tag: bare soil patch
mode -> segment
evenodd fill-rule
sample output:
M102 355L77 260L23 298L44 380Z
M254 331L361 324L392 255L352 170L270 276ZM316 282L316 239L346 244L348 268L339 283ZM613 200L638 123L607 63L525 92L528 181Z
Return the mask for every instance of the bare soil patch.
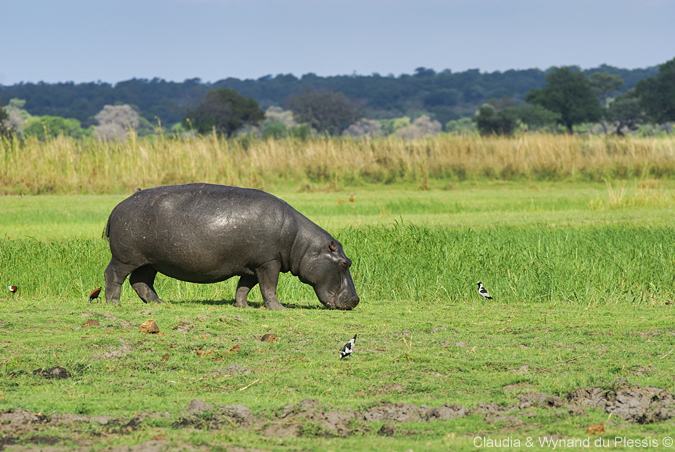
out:
M217 430L234 427L248 429L264 436L273 437L303 436L308 437L342 437L370 432L385 436L396 435L399 428L395 425L410 422L429 422L462 418L469 415L483 415L484 422L511 427L523 424L524 420L535 415L534 409L550 411L553 416L585 416L587 408L599 408L629 422L640 424L653 423L675 418L675 406L673 394L661 388L632 386L619 379L611 390L594 387L580 388L562 397L553 396L543 393L523 394L519 396L519 402L511 405L501 405L494 402L480 403L472 409L463 405L447 404L432 406L384 402L357 410L351 408L326 406L313 399L306 399L296 404L288 404L276 410L253 413L247 406L210 403L197 399L192 400L186 410L171 423L172 427ZM140 428L147 419L171 418L170 413L144 412L129 419L104 416L87 416L72 414L56 414L49 416L18 408L9 412L0 412L0 450L11 446L13 450L33 450L31 443L45 451L44 444L55 445L69 437L66 433L63 439L51 436L48 441L39 433L57 427L65 431L81 429L82 424L95 424L113 434L128 434ZM164 441L158 440L131 447L127 450L139 451L168 450ZM245 373L249 370L231 367L222 371ZM371 428L370 423L385 423L380 427ZM200 450L183 445L180 450ZM48 450L60 451L59 447ZM20 443L22 448L14 449Z

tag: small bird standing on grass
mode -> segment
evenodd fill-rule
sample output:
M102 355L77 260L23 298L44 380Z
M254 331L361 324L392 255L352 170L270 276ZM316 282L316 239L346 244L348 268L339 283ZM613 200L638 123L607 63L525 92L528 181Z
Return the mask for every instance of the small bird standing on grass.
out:
M353 349L357 335L356 335L346 343L343 347L340 353L340 359L341 359L352 354L353 350Z
M492 298L484 287L480 281L478 283L477 281L478 289L478 293L483 297L487 299L492 299Z
M100 287L91 292L89 296L89 302L91 303L94 299L98 298L102 288Z
M18 290L18 287L16 286L10 285L9 284L8 289L12 294L12 296L13 298L15 294Z

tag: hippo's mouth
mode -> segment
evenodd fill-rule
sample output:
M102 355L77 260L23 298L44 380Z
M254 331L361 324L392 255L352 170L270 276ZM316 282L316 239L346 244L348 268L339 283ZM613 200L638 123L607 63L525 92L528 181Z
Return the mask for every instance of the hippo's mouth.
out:
M333 293L330 300L324 303L327 308L331 309L352 310L360 301L358 297L356 297L355 303L354 300L349 300L345 305L341 305L337 303L339 290Z
M339 288L333 291L327 291L323 292L315 287L315 291L321 304L327 308L333 310L337 309L342 310L352 310L360 301L359 297L355 294L351 297Z
M330 301L328 301L325 303L326 307L327 307L331 309L335 309L335 300L337 296L337 291L335 291L332 296Z
M339 289L330 294L331 296L329 301L324 301L320 299L322 298L319 299L324 306L330 309L336 309L336 305L335 303L339 290Z

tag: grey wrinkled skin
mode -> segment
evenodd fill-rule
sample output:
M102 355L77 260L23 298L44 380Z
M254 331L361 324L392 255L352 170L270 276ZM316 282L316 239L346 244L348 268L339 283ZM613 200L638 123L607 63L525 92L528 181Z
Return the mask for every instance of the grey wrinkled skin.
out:
M258 283L266 307L273 310L286 309L277 299L276 289L280 272L290 272L303 282L312 286L320 302L329 309L353 309L360 302L349 270L352 262L345 254L341 244L329 234L279 198L258 190L200 183L151 188L137 192L116 206L109 217L105 232L109 240L112 258L105 271L105 293L107 302L119 302L121 286L128 275L133 288L144 302L162 302L152 286L157 272L176 279L196 283L215 283L236 276L240 276L235 297L235 307L247 307L247 294Z

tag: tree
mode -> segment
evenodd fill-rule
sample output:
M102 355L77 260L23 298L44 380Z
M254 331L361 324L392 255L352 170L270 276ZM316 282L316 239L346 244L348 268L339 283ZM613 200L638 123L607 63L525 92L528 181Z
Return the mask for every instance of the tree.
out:
M591 88L598 99L602 108L606 108L609 95L619 90L624 84L623 79L619 76L610 74L606 72L595 72L588 77Z
M447 133L460 134L465 135L474 133L477 129L474 121L471 120L473 119L468 117L464 117L457 120L452 120L446 123L444 129Z
M599 101L602 109L602 116L600 122L605 134L608 133L606 121L608 112L607 107L607 103L609 95L619 90L624 84L623 80L620 76L610 74L606 72L594 72L589 77L589 81L592 89Z
M76 138L82 138L86 136L91 136L91 131L82 128L79 120L71 118L64 118L56 116L42 116L32 120L27 124L23 130L22 135L27 137L32 136L44 141L46 138L54 138L60 135Z
M12 131L9 125L9 113L5 110L4 105L0 99L0 137L7 137L11 136Z
M475 122L479 132L483 135L489 135L493 134L502 135L512 135L518 126L518 120L519 120L517 107L509 106L498 110L490 104L485 104L479 108L478 113L471 119Z
M431 135L436 135L441 132L442 126L439 121L432 120L428 115L423 115L413 121L408 125L399 128L394 132L394 136L409 140L416 139Z
M229 137L236 131L245 126L255 126L265 118L265 112L261 110L257 101L251 97L246 98L233 89L225 88L220 88L208 92L199 106L195 109L188 112L183 122L184 126L195 129L198 133L205 134L214 130L219 134Z
M638 82L636 88L636 92L640 99L640 103L647 115L656 123L662 123L670 121L675 121L675 58L659 66L659 73L654 77Z
M253 79L239 79L231 77L211 83L197 78L174 82L157 79L133 79L112 84L101 82L75 83L21 83L10 86L0 86L0 96L6 104L12 98L26 99L25 110L35 116L47 115L79 119L84 127L95 125L94 116L107 105L132 105L142 117L155 124L158 117L167 128L184 119L186 111L197 107L208 91L220 88L231 88L246 97L255 98L264 110L271 105L284 105L294 94L315 91L341 92L350 99L358 99L367 102L366 116L371 119L379 119L405 116L416 117L425 113L442 123L474 114L478 107L492 98L499 98L505 95L520 100L532 89L540 89L546 85L545 78L549 72L536 69L484 72L474 69L458 72L447 70L436 71L426 68L417 68L409 74L381 76L377 74L369 75L304 76L300 79L291 74L281 74ZM629 70L604 65L583 71L588 75L599 71L621 76L626 83L619 93L633 87L640 80L656 76L658 67Z
M348 136L360 137L367 136L374 137L378 136L382 136L382 125L380 121L369 119L362 119L349 126L343 133L343 135Z
M526 95L526 100L531 103L542 106L548 110L560 115L558 122L566 127L569 133L573 133L573 126L584 122L597 121L602 116L599 102L593 91L589 81L584 73L576 71L569 67L553 68L550 74L546 76L547 85L542 89L532 90Z
M99 124L98 126L94 126L94 134L99 138L108 140L113 139L125 140L131 130L136 130L139 126L140 122L139 115L130 105L106 105L95 117Z
M638 129L639 124L645 122L646 118L640 103L640 99L635 89L632 89L627 92L616 97L609 105L607 113L607 119L616 125L616 135L623 135L622 129L626 128L630 131L634 131Z
M528 130L535 130L545 128L558 123L560 119L560 114L549 111L540 105L533 104L519 105L517 109L518 116L521 122L528 126Z
M293 114L296 121L302 123L307 123L314 128L320 133L326 133L332 135L339 135L351 125L363 117L361 109L357 104L346 97L341 93L335 93L328 91L314 92L298 95L291 99L290 103Z
M31 115L23 108L26 101L21 99L13 98L5 108L5 112L9 114L6 124L11 130L13 134L18 134L20 135L26 125L35 118Z

